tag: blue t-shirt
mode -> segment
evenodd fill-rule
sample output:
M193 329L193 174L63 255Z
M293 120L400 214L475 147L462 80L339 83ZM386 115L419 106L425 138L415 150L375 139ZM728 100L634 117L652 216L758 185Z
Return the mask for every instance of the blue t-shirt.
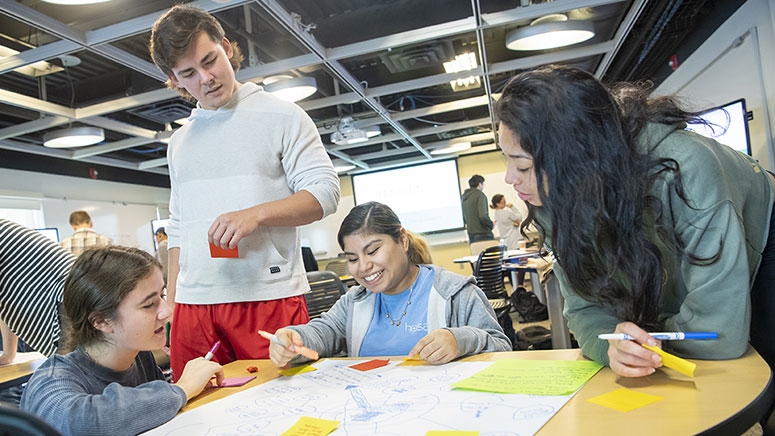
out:
M384 356L407 355L418 341L428 334L427 314L429 297L434 280L434 271L426 266L421 266L418 276L412 287L396 295L387 295L380 293L375 295L375 308L373 316L359 353L362 356ZM411 294L411 304L407 304Z

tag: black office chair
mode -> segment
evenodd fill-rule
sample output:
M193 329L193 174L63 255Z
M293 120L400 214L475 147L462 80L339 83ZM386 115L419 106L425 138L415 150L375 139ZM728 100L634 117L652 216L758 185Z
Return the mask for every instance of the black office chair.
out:
M339 277L346 276L350 275L346 259L333 259L326 264L325 270L335 272Z
M505 246L498 245L486 248L479 253L474 269L474 275L477 281L477 285L483 291L489 302L495 312L497 319L504 331L511 341L514 346L516 343L516 334L510 314L512 307L511 303L505 288L503 274L503 257L506 250Z
M508 298L503 279L503 257L506 250L505 246L498 245L488 247L481 251L474 266L474 275L479 286L491 302L493 309L497 311L509 304Z
M4 405L0 405L0 436L62 436L57 430L37 416L21 409L14 407Z
M315 271L306 273L310 286L310 290L305 295L308 310L310 319L317 318L324 312L330 309L341 296L347 292L347 288L335 272L329 271Z

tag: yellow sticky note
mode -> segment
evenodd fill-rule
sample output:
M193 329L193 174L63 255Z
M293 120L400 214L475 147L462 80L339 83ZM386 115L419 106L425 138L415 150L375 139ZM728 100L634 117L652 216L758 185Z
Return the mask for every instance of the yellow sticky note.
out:
M586 401L620 411L627 412L664 399L662 397L643 393L623 388L589 399Z
M398 366L421 366L428 365L427 361L415 357L411 357L410 358L406 358L403 362L397 365Z
M694 373L696 366L696 364L671 354L657 347L647 345L643 344L643 347L655 352L661 356L663 365L690 377L694 377Z
M426 436L477 436L481 433L478 431L469 431L447 430L431 430L426 433Z
M553 396L570 394L577 390L601 369L602 365L592 361L562 361L540 360L499 360L480 372L453 384L454 388L500 393L515 394L548 395Z
M339 425L340 421L320 419L311 417L301 417L291 428L281 434L281 436L324 436L330 434Z
M302 366L293 367L288 369L280 370L279 373L284 376L292 376L303 373L308 372L315 371L318 369L310 365L300 365Z

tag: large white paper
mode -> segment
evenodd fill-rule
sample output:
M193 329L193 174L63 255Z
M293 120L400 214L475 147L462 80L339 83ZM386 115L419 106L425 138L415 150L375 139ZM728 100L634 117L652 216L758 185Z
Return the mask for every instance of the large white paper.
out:
M430 430L474 430L483 435L524 436L535 434L572 396L535 396L454 390L449 386L484 369L492 362L455 362L438 366L397 366L398 362L365 373L346 367L363 361L351 360L325 360L314 364L319 370L290 377L282 377L181 414L166 424L145 434L174 436L221 435L278 435L289 429L303 416L340 421L340 426L330 435L390 435L401 436L424 435Z

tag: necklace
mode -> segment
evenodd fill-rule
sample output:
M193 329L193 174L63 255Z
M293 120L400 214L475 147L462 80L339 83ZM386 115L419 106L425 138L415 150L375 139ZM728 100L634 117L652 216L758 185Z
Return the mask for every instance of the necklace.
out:
M400 327L403 317L406 315L408 307L412 304L411 300L413 291L415 286L413 285L410 289L409 297L403 311L401 315L397 320L392 317L388 309L389 309L386 303L384 298L380 299L382 306L386 313L386 318L389 318L391 321L391 325L398 327Z

